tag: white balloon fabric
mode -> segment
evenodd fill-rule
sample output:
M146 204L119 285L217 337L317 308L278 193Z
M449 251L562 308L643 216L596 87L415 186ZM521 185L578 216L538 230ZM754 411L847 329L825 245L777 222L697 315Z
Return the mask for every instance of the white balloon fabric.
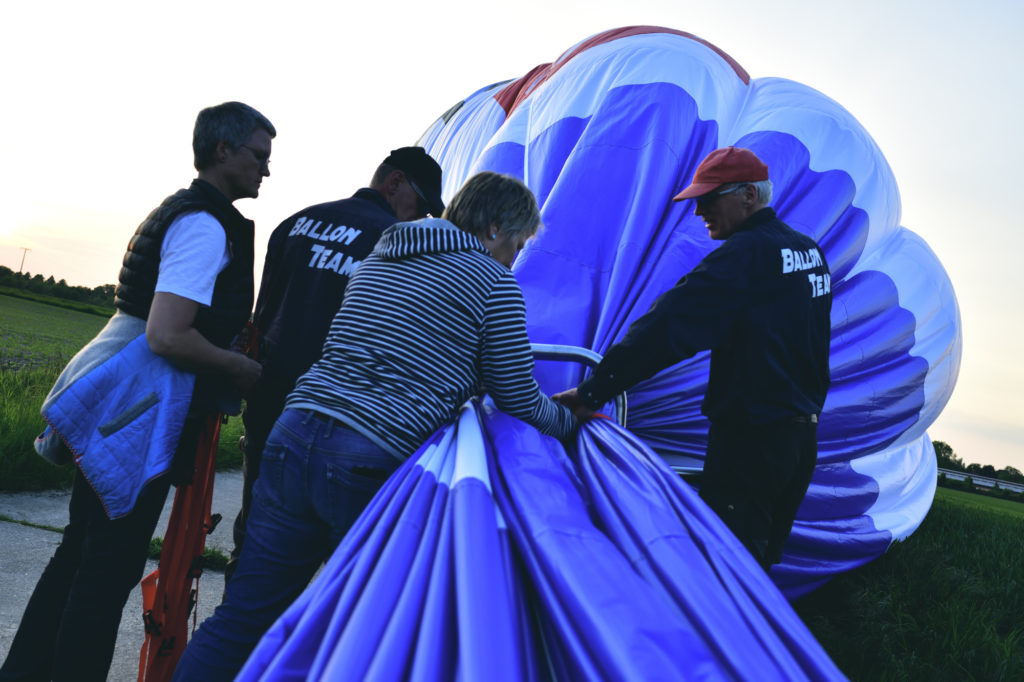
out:
M527 301L530 340L605 352L653 302L715 247L689 201L673 203L670 198L689 183L697 164L713 149L730 144L750 148L768 164L779 218L820 243L832 270L832 385L819 426L819 462L782 563L771 570L773 579L790 597L810 590L836 573L863 564L915 530L931 505L936 481L936 463L926 431L949 399L959 370L961 347L959 310L948 276L924 240L900 225L900 201L894 177L880 150L862 126L841 106L808 86L778 78L752 79L728 54L689 34L657 27L625 27L593 36L518 79L485 87L450 109L427 129L420 142L444 168L444 194L449 197L474 171L493 170L522 178L538 197L545 229L513 266ZM707 352L666 370L630 391L628 428L672 465L701 467L708 424L699 411L708 371ZM585 375L582 368L567 363L538 362L538 381L549 394L573 386Z

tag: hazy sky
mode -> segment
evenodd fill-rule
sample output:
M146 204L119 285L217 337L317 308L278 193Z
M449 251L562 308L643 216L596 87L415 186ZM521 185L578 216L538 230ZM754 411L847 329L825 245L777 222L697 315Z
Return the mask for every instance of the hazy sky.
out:
M1024 329L1018 261L1024 252L1024 225L1015 207L1019 159L1024 152L1024 98L1019 75L1024 65L1024 4L1016 0L945 1L903 0L737 2L521 0L501 3L454 0L382 3L268 2L76 2L5 3L0 12L0 82L4 103L0 110L0 265L25 270L88 286L114 282L125 245L140 220L164 197L193 178L190 140L195 114L204 106L237 98L265 112L278 128L271 169L258 200L241 200L237 206L257 223L257 260L277 222L305 205L349 195L366 181L390 148L412 143L444 110L482 86L521 75L591 34L624 25L653 24L691 32L731 54L753 77L780 76L814 87L846 107L875 138L894 171L902 195L902 224L924 237L946 267L958 296L963 324L964 351L957 391L929 434L950 444L965 461L1024 468Z

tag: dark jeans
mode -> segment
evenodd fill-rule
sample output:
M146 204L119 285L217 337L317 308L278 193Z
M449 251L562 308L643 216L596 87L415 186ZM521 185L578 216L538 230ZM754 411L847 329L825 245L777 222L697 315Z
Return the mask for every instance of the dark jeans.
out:
M132 590L143 575L151 537L158 521L169 489L169 476L164 476L146 485L130 514L115 520L109 520L97 496L80 472L76 472L69 507L70 520L64 531L61 542L36 585L0 673L0 680L50 680L101 681L106 679L124 606Z
M224 572L225 585L229 581L237 568L238 562L245 539L247 518L252 505L253 486L259 474L262 453L269 435L282 412L291 386L281 386L265 381L258 385L254 392L247 399L242 415L244 433L239 444L243 455L243 485L241 506L233 525L233 547Z
M705 463L700 485L700 495L766 570L781 560L782 550L814 472L817 455L816 423L786 421L767 424L753 424L731 420L715 420L710 427Z
M236 573L226 587L225 600L197 630L179 662L173 679L185 682L234 679L260 638L303 590L323 561L331 555L338 543L389 476L400 464L399 460L357 432L307 410L288 409L278 419L264 449L260 475L256 481L244 545Z

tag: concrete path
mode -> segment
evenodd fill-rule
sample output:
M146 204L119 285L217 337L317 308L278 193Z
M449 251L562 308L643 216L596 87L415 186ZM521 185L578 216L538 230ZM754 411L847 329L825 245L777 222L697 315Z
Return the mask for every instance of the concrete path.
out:
M0 519L0 661L5 659L25 607L38 579L60 541L60 533ZM0 518L62 529L67 524L70 493L48 492L37 493L0 493ZM144 638L140 587L132 592L124 611L113 661L108 679L112 682L130 682L137 679L139 654ZM223 516L221 523L207 539L207 546L229 554L232 544L231 527L241 503L242 476L240 471L220 472L216 476L212 511ZM220 602L224 585L222 572L205 571L200 580L198 610L199 623L209 616ZM164 536L173 500L173 487L156 532L156 536ZM155 569L158 562L149 561L146 574Z

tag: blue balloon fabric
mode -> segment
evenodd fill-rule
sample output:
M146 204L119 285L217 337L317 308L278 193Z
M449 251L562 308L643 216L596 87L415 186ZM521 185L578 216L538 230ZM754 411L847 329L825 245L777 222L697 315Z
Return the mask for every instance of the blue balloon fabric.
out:
M576 445L567 447L487 405L466 404L456 424L445 428L399 469L374 500L313 583L262 639L237 680L373 679L378 680L649 680L654 679L845 680L793 611L788 602L714 514L643 442L611 422L599 421L582 427Z
M626 428L602 419L585 424L573 445L560 443L489 406L467 405L388 480L314 582L268 632L239 676L240 680L357 679L639 680L658 679L830 680L843 678L785 599L809 591L839 572L863 564L915 530L931 505L936 481L935 458L926 432L951 395L959 367L961 343L958 306L948 277L922 238L900 226L899 195L890 168L868 133L838 104L806 86L779 78L752 79L735 60L696 36L659 27L626 27L591 37L518 79L484 87L453 107L429 127L420 142L444 167L444 195L450 197L470 175L484 169L523 178L539 199L545 228L513 266L526 298L530 340L604 353L653 302L715 247L690 202L671 202L707 153L726 144L751 148L769 165L779 217L820 242L832 269L832 385L819 426L819 462L781 563L766 576L722 523L672 469L700 469L709 425L699 412L709 366L706 352L673 366L630 391ZM548 394L576 385L586 371L573 363L545 360L537 364L538 381Z
M873 139L845 109L819 92L783 78L753 78L727 54L690 34L642 25L613 30L591 37L518 79L484 87L453 107L427 129L420 142L444 167L444 193L449 197L475 171L492 170L522 178L541 204L544 231L517 259L514 269L526 297L530 340L605 352L653 302L715 247L689 201L674 203L670 198L688 184L698 163L713 149L730 144L750 148L769 165L777 212L785 222L819 241L832 269L832 385L819 425L819 463L781 564L772 569L772 578L790 597L807 592L835 574L871 560L917 528L930 506L936 483L936 463L926 431L950 397L959 369L961 346L959 311L949 278L926 242L900 225L900 200L893 174ZM708 425L700 410L710 356L703 352L636 386L629 394L628 429L673 466L701 468ZM573 386L586 375L580 366L540 361L536 375L549 394Z

